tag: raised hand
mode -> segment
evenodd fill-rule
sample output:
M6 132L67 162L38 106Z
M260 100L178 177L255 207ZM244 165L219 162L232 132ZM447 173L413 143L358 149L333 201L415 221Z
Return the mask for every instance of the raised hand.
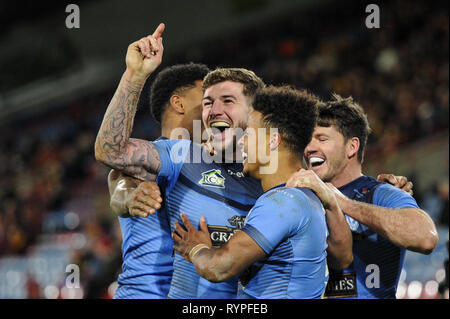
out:
M127 71L131 72L135 76L143 79L144 80L161 64L163 52L163 40L162 35L166 26L161 22L154 32L146 37L141 38L140 40L136 41L129 45L126 56L126 61Z

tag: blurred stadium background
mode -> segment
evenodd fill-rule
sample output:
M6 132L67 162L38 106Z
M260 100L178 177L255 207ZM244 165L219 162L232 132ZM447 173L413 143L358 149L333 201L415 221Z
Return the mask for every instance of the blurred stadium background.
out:
M368 30L365 25L367 1L292 0L140 1L75 1L81 12L80 29L67 29L65 25L67 3L63 1L40 1L0 2L0 197L0 298L112 298L121 264L121 236L117 221L110 210L106 179L108 170L94 160L93 143L105 110L125 68L124 58L128 44L153 31L158 22L166 22L164 59L161 67L190 61L206 63L209 67L222 66L246 67L253 70L269 84L287 83L308 89L326 99L334 91L344 96L352 95L368 112L373 132L368 146L364 169L370 175L387 172L408 176L414 183L415 198L434 220L439 230L439 244L433 253L428 256L407 252L397 295L401 299L430 298L448 298L449 186L448 182L449 20L447 1L374 1L381 8L381 28ZM159 128L153 122L148 109L148 85L146 85L137 114L133 136L152 140L158 136ZM66 288L66 280L71 271L65 268L72 263L80 268L80 288Z

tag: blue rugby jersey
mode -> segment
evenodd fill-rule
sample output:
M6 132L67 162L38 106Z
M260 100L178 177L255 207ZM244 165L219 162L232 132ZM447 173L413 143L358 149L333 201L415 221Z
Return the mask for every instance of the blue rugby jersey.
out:
M118 281L118 287L114 296L115 299L156 299L167 298L173 271L173 259L172 255L173 249L170 227L167 215L162 209L146 218L138 217L119 218L123 241L122 244L122 272L119 276ZM158 140L167 140L163 137Z
M382 236L377 234L369 228L348 216L345 217L351 229L353 237L353 250L354 260L350 267L342 271L337 272L330 269L330 277L325 296L336 298L369 299L394 299L405 254L405 249L398 247ZM369 176L363 176L339 188L342 193L354 200L388 208L418 208L416 201L407 193L389 184L382 183Z
M327 262L326 258L327 240L328 233L324 209L319 199L311 190L304 188L287 188L281 185L266 192L258 199L254 207L249 213L242 231L246 232L263 249L267 256L250 267L247 282L239 292L238 298L247 299L253 298L264 299L307 299L320 298L325 289L328 278Z
M220 246L227 242L234 232L242 227L245 217L263 191L259 180L242 175L242 165L235 163L216 163L211 161L208 152L201 146L185 140L166 140L153 143L159 152L162 165L158 178L158 182L164 190L164 211L169 217L171 228L176 220L181 224L180 213L185 213L195 227L199 228L200 216L205 216L214 246ZM236 277L226 282L218 283L212 283L198 275L193 264L188 262L178 254L175 254L174 263L174 269L168 298L177 299L233 299L237 297L238 278Z

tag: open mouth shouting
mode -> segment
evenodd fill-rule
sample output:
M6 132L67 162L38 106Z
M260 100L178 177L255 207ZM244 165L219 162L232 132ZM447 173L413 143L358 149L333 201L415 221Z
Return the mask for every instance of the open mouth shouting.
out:
M214 140L217 141L222 141L225 139L226 131L230 131L226 129L232 128L231 127L231 126L228 122L222 121L218 121L210 123L210 127L212 128L212 135Z
M314 170L318 170L325 162L325 161L323 158L315 156L312 156L308 158L308 165L310 169Z

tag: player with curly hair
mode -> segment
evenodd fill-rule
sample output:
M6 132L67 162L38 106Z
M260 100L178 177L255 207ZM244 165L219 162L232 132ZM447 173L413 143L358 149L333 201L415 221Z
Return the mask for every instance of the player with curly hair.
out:
M249 116L247 132L241 141L245 153L243 167L244 173L261 181L264 193L259 197L247 216L243 228L238 232L220 249L212 249L205 218L201 219L199 232L193 226L185 214L181 215L186 231L177 222L173 236L176 243L174 249L194 265L199 274L210 281L217 282L225 281L234 276L241 274L249 267L242 282L243 286L239 293L239 298L277 299L286 298L301 299L320 298L325 289L328 276L326 252L328 234L325 217L325 211L318 197L310 189L288 188L284 186L289 177L301 168L303 150L310 141L316 122L316 107L320 100L305 91L300 91L287 87L269 87L258 91L253 103L253 110ZM271 166L272 161L278 161L277 169L271 173L265 173L262 168ZM271 154L269 162L260 154L268 152ZM248 144L256 140L256 151ZM249 160L251 151L255 160ZM269 130L277 127L277 131Z

